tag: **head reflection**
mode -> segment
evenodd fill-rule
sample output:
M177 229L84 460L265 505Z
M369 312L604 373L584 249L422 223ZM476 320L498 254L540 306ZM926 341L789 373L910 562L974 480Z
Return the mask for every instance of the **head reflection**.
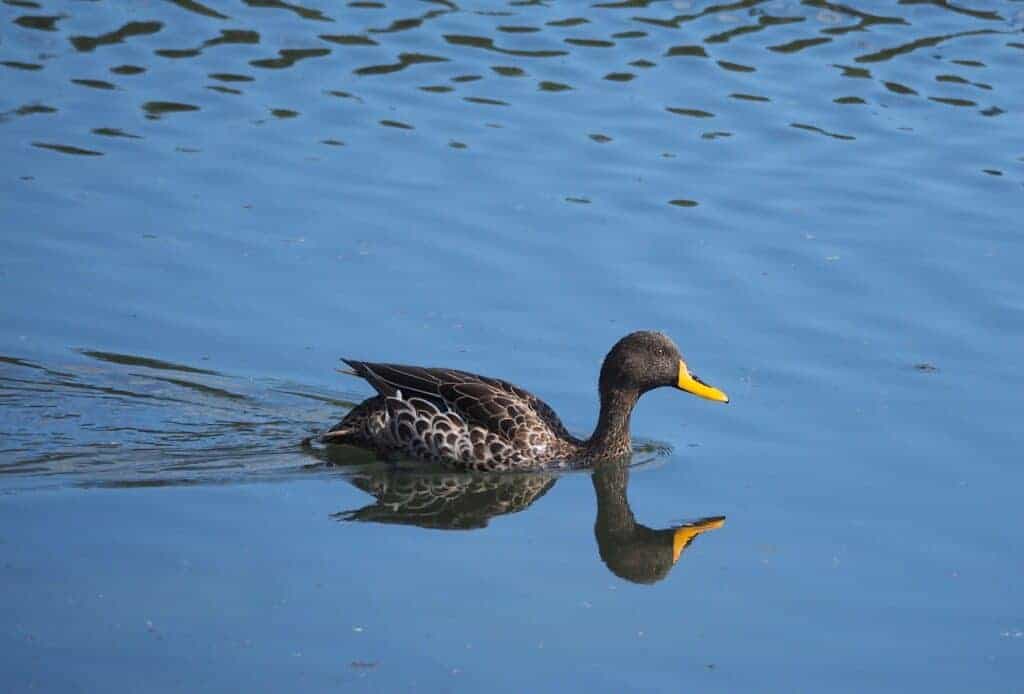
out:
M649 584L662 580L697 536L704 532L722 527L725 520L724 516L709 517L675 527L656 529L637 523L630 507L627 492L630 470L629 466L618 462L609 462L596 465L592 478L597 500L597 515L595 523L595 534L601 559L613 574L631 582Z
M485 527L493 517L523 511L551 489L559 477L543 473L509 474L464 473L402 469L389 465L364 468L345 476L347 481L374 497L374 502L360 508L332 514L332 518L341 521L409 525L440 530L467 530ZM653 529L637 522L630 507L627 492L630 470L628 461L607 461L593 468L592 479L598 505L594 530L600 558L612 573L630 582L652 584L663 579L698 535L723 526L725 517L710 517L663 529Z

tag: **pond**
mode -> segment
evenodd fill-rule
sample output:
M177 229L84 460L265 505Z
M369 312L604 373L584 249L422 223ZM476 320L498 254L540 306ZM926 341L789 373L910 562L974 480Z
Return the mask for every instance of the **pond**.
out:
M1024 2L925 0L844 4L818 0L559 2L184 0L140 3L7 0L0 1L0 156L0 418L0 679L8 691L350 691L1015 691L1024 677L1024 511L1021 496L1024 209ZM664 389L645 395L633 415L634 461L557 474L468 474L300 446L373 392L366 382L337 372L340 357L453 368L508 379L546 400L574 434L588 435L597 416L597 370L612 343L637 328L671 335L697 373L730 394L727 407Z

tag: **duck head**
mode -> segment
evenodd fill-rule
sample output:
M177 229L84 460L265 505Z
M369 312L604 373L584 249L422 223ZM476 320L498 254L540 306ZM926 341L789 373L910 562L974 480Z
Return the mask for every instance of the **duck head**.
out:
M629 334L616 343L605 358L601 371L599 385L602 394L614 392L631 392L639 395L659 387L673 387L704 398L723 403L729 403L729 397L722 391L705 383L692 373L675 343L663 333L648 331L640 331Z

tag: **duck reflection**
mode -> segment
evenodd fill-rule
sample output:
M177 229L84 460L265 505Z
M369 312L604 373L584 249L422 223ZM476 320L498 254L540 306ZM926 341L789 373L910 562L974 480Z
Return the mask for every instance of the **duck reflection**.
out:
M360 508L332 514L335 520L407 525L446 530L483 529L493 517L523 511L551 489L559 477L545 473L510 474L426 472L389 467L371 468L345 476L350 483L374 497L375 502ZM722 527L726 518L722 516L708 517L666 529L654 529L636 522L627 495L630 467L627 461L605 461L594 468L592 478L597 504L595 535L601 559L612 573L630 582L652 584L663 579L698 535Z
M663 579L698 535L724 526L725 516L707 517L675 527L654 529L636 522L627 495L630 467L626 464L609 462L597 464L592 476L597 502L597 515L595 523L595 533L600 557L612 573L631 582L651 584Z
M387 470L357 473L347 477L350 483L376 498L376 502L358 509L331 514L336 520L411 525L426 528L452 530L484 528L492 517L521 511L545 494L556 482L552 475L537 474L421 473L391 468Z

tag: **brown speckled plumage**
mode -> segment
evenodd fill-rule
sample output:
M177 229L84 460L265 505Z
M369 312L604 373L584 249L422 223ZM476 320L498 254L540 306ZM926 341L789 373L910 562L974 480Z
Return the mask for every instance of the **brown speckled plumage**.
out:
M440 463L462 469L488 471L518 471L586 466L597 461L630 455L629 415L641 394L656 387L675 385L681 359L675 344L662 333L640 332L627 335L614 346L603 362L600 379L601 411L594 433L587 441L571 436L550 406L530 393L510 383L457 370L344 360L356 374L366 380L379 393L351 410L343 420L320 437L323 444L347 444L375 450L384 457L400 456Z

